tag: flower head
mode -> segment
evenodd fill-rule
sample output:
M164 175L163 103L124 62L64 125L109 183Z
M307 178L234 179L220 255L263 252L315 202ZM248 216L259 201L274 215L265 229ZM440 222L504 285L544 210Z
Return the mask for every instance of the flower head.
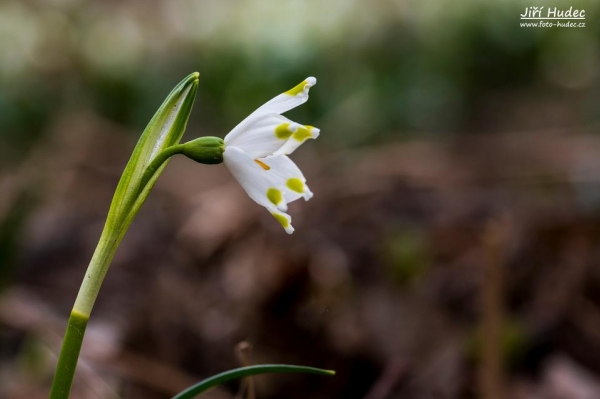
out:
M319 129L311 126L296 123L280 115L308 101L308 90L317 83L315 77L310 77L293 88L275 97L260 107L240 123L224 138L225 150L223 155L224 163L234 177L253 200L267 209L290 235L294 230L291 224L291 218L287 213L287 204L302 197L307 200L314 196L306 184L306 180L300 170L288 156L308 139L319 137Z

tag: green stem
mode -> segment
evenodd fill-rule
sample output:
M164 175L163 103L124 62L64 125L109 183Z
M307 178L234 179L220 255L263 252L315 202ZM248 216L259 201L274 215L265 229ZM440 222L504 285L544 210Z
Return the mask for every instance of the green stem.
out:
M58 361L57 367L50 394L50 399L68 399L86 327L103 281L119 245L139 207L135 206L135 198L131 204L132 210L123 220L118 227L108 223L105 226L98 244L86 272L70 316ZM139 187L139 192L143 191L148 183L153 179L156 172L170 157L182 152L182 145L173 145L158 153L144 171Z
M82 342L87 324L89 318L85 316L73 311L70 316L68 323L67 330L64 338L50 395L50 399L57 399L68 398L77 363Z
M117 249L120 239L110 236L107 232L112 230L106 225L85 275L74 306L70 315L57 366L50 394L50 399L68 399L85 331L91 311L105 275Z
M106 225L89 265L79 290L72 312L83 316L89 318L100 288L121 240L121 237L115 236L115 230Z
M140 192L152 178L156 172L171 156L182 153L185 146L181 144L177 144L166 148L159 153L154 158L146 168L142 177L140 187Z

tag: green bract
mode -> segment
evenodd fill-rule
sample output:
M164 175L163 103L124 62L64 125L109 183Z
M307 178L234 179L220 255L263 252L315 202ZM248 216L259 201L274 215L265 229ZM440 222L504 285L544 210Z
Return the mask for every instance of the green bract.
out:
M155 162L162 151L178 144L185 131L194 101L198 85L199 73L194 72L181 81L171 92L155 114L142 134L125 169L117 188L112 202L106 224L121 228L127 227L167 163L167 159L162 160L158 166ZM146 171L149 166L154 166L153 170Z

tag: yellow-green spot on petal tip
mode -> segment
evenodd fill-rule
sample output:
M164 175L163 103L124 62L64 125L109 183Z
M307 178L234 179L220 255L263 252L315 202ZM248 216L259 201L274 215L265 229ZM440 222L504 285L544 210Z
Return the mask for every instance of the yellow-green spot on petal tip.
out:
M311 131L309 131L313 128L310 126L301 126L294 132L293 137L296 140L301 142L307 139L312 137Z
M278 205L283 199L283 197L281 191L275 188L269 188L266 194L269 201L275 205Z
M288 228L290 224L289 223L288 219L284 216L280 214L274 213L273 214L272 214L274 217L284 228Z
M283 140L287 139L291 136L293 132L289 129L290 125L289 123L285 123L278 125L275 129L275 136L279 139Z
M301 179L297 178L291 178L287 180L286 185L289 189L298 193L304 193L304 184Z
M304 87L309 83L305 80L291 89L284 93L292 96L295 96L304 91Z

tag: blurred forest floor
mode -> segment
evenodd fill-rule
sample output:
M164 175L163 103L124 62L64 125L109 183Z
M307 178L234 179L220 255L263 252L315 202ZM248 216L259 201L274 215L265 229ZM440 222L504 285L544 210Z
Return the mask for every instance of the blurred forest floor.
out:
M321 137L293 154L316 197L290 207L296 232L289 237L265 210L251 201L222 165L206 166L179 157L172 159L125 237L108 274L88 328L72 398L163 399L205 377L247 363L288 363L335 369L337 376L270 375L256 378L256 399L505 399L600 399L600 118L600 44L597 3L576 0L556 4L585 10L588 26L581 29L531 29L519 27L519 16L530 2L327 1L245 2L179 0L149 1L7 0L0 2L0 399L46 398L69 311L99 237L116 184L143 127L176 81L197 69L203 74L186 138L223 134L265 101L312 74L320 80L307 103L287 116L321 128ZM239 399L237 382L209 392L207 399Z
M600 398L600 195L600 137L588 134L598 129L592 125L587 131L570 129L485 136L463 135L390 144L323 155L307 150L294 155L316 195L312 201L291 206L296 234L286 235L268 213L248 199L223 166L201 166L182 158L171 161L125 238L105 282L85 340L73 398L166 398L203 377L240 365L239 343L249 343L242 362L302 364L338 370L335 378L272 375L256 378L258 398L379 398ZM111 122L88 113L59 120L18 169L0 171L0 260L3 288L0 294L0 398L46 398L66 319L99 234L115 186L136 139ZM237 384L214 390L206 398L236 398Z

